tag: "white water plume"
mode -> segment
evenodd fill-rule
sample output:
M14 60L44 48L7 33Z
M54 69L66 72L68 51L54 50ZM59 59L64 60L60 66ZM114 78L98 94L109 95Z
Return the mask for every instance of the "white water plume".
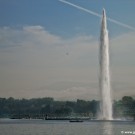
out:
M101 109L100 115L100 119L105 120L112 120L112 106L111 95L110 78L110 74L109 57L109 41L107 27L106 18L106 14L104 9L103 12L101 27L100 42L99 62L100 64L100 72L99 83L101 95L101 100L100 111Z

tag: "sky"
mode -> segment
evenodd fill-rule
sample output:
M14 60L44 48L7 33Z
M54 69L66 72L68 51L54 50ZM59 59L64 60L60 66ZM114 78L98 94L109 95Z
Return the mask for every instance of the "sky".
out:
M70 100L83 99L87 100L98 99L100 98L98 81L99 75L99 64L98 60L99 52L99 43L101 19L98 17L63 3L58 0L0 0L0 19L1 17L0 26L0 97L28 98L49 97L59 100ZM129 29L108 21L108 26L110 46L110 64L111 76L112 98L115 99L119 99L126 95L135 97L135 52L135 30ZM134 9L135 0L95 0L67 0L67 1L102 15L102 9L105 8L107 17L114 19L135 28L135 7Z

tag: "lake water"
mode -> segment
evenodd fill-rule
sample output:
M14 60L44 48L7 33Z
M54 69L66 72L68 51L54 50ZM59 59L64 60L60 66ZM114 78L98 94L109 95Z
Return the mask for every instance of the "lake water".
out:
M76 122L63 121L59 121L33 120L18 120L4 119L0 119L0 135L122 135L135 134L135 122L129 121L115 121L111 122L97 121L88 121L80 122L76 123Z

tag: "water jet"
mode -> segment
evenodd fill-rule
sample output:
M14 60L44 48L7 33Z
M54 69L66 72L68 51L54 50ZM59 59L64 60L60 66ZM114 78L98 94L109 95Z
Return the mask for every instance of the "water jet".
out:
M100 112L99 119L104 120L112 120L112 105L111 94L110 77L110 67L109 62L110 64L109 55L109 40L107 27L106 14L105 9L103 9L103 12L101 26L100 40L99 57L99 63L100 69L99 74L100 72L99 77L99 87L101 95Z

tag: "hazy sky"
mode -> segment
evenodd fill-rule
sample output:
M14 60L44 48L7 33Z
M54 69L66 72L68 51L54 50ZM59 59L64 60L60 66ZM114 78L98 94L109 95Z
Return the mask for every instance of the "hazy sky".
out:
M57 0L0 0L0 78L0 97L9 97L11 96L17 98L50 97L54 97L55 99L70 100L74 100L78 98L89 100L99 98L98 77L98 61L99 43L100 25L101 19L82 11L68 5L64 4ZM120 26L110 22L108 22L108 26L110 41L111 72L111 78L113 98L115 99L120 98L125 95L130 95L135 97L135 31ZM68 0L68 1L98 13L101 14L104 7L107 13L107 16L130 26L135 27L135 0Z

